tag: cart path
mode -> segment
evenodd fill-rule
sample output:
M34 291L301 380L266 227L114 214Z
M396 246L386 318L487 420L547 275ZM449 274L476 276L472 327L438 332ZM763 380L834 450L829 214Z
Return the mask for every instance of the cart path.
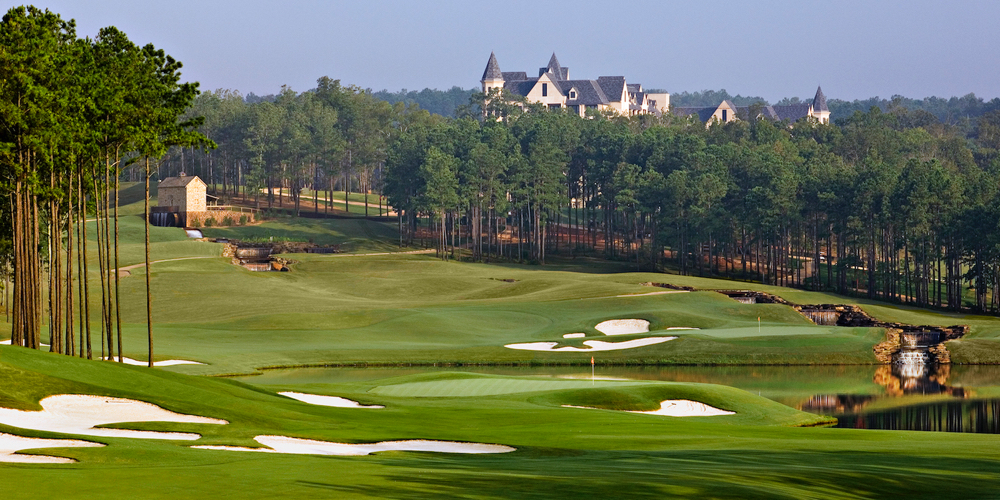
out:
M189 260L202 259L218 258L221 256L195 256L191 257L185 257L152 261L149 264L165 262ZM131 275L130 271L138 268L145 267L146 263L140 263L119 268L119 277L126 277Z

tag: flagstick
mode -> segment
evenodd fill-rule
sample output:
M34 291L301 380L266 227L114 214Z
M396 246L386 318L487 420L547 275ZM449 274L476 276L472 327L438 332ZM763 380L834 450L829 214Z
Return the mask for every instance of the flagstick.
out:
M593 356L591 361L592 367L592 386L595 385L595 375L594 362L594 358Z
M758 320L758 332L760 335L761 331L761 318L759 315Z

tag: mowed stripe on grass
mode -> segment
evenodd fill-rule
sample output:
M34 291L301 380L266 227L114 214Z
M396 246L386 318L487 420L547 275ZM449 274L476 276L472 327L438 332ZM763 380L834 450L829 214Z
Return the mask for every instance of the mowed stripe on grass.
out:
M655 385L655 382L604 381L574 380L543 380L479 377L471 378L417 382L375 387L368 392L379 395L397 397L473 397L520 393L589 388L617 388L641 385Z

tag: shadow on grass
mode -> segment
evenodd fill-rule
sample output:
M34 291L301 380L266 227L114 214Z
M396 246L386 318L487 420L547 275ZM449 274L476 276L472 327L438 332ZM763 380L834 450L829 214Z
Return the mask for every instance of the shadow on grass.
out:
M580 456L555 456L542 450L519 450L520 461L505 457L453 457L390 458L383 465L399 468L398 472L373 478L378 485L342 485L321 481L298 481L301 487L333 490L348 494L392 498L536 498L569 497L618 498L655 496L696 498L858 498L902 496L912 498L979 498L995 495L1000 479L995 473L999 464L991 460L918 457L857 452L818 453L806 452L757 452L750 450L667 452L593 452Z

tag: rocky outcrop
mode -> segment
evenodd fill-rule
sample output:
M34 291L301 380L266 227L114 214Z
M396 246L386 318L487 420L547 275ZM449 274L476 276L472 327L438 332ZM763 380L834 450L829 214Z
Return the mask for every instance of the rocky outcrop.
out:
M664 288L674 290L693 291L697 290L694 287L674 285L666 283L649 282L645 282L639 284L644 286L648 286Z
M892 361L894 355L901 349L901 343L900 330L896 328L886 328L886 339L873 347L873 351L879 363L889 365Z
M938 364L949 364L951 357L944 342L961 338L969 332L970 327L966 325L939 326L929 325L912 325L878 320L867 313L859 306L840 304L820 304L804 305L791 303L780 297L764 292L749 290L713 290L743 303L772 303L788 305L792 307L814 323L847 327L866 327L885 328L887 337L873 348L875 356L879 363L892 364L893 358L905 344L911 348L917 346L927 346L927 351L931 361ZM694 287L678 286L665 283L646 282L641 285L659 287L678 290L697 291Z

